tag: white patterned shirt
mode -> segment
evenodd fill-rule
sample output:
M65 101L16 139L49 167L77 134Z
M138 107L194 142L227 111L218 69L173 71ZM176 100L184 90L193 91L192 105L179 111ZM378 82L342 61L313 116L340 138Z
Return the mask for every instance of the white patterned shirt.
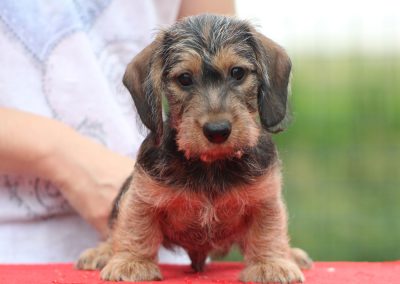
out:
M118 153L134 157L143 138L137 128L132 99L120 82L127 64L135 54L151 42L158 28L174 23L181 0L0 0L0 106L13 108L56 119L72 127L82 134L92 138ZM60 193L50 182L34 177L0 174L0 262L12 263L55 262L74 261L82 250L95 245L99 237L96 232L77 215ZM178 255L174 257L163 250L159 253L161 261L180 262L188 260Z

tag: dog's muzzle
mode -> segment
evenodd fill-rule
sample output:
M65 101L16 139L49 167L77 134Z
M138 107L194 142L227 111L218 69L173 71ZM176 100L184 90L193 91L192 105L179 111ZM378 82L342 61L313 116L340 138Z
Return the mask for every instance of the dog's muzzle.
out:
M231 132L232 127L230 122L226 120L221 120L223 121L212 122L208 122L203 125L203 132L206 138L211 142L216 144L220 144L226 141L228 138Z

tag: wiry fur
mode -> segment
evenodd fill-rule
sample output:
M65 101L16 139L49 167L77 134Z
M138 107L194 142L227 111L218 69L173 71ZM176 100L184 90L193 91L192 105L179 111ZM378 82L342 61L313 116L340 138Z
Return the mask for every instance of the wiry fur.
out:
M240 277L242 281L286 283L305 280L300 269L311 266L311 261L301 249L290 249L287 228L286 210L281 195L280 163L270 133L278 131L286 115L287 96L291 64L284 50L272 41L255 31L247 22L220 16L205 15L186 19L161 32L153 43L136 56L129 65L124 77L124 83L130 91L142 121L151 132L142 145L129 185L123 188L116 201L112 216L112 233L108 241L95 248L83 253L76 266L82 269L102 269L101 278L108 280L129 280L133 281L158 280L162 278L156 262L157 251L162 243L165 247L181 246L187 251L192 261L192 268L197 271L203 270L207 256L213 252L227 252L234 242L238 244L244 255L246 266ZM203 129L207 122L228 121L232 127L229 138L222 143L214 143L205 136ZM189 86L179 85L177 78L184 73L189 73L194 83ZM246 71L242 80L236 80L230 75L233 67L241 67ZM163 95L167 99L169 111L167 120L163 123L161 104Z

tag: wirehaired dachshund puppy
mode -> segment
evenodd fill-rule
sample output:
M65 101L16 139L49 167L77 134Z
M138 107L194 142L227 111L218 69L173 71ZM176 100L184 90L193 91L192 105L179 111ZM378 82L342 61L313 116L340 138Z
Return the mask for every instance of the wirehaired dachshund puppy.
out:
M278 45L255 30L248 22L229 17L210 15L202 15L187 18L160 32L154 41L134 58L128 66L123 81L132 96L141 120L150 132L140 148L133 174L116 199L112 215L111 236L96 248L85 251L75 265L80 269L101 269L101 278L107 280L140 281L161 280L162 276L157 263L157 252L161 245L169 248L180 246L187 250L194 271L202 271L209 253L225 254L233 244L238 244L244 256L246 266L239 277L241 281L266 283L270 282L291 283L305 280L300 268L309 268L312 262L304 251L289 246L285 205L282 199L280 165L276 149L271 139L271 134L280 131L287 112L288 85L291 72L291 62L285 51ZM164 120L162 109L164 103L167 115Z

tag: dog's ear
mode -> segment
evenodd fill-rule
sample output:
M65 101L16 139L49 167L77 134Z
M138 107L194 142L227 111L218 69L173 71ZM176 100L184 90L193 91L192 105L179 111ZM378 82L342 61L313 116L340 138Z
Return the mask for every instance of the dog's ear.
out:
M258 106L261 123L267 131L275 133L283 130L280 124L286 117L289 88L289 84L291 72L291 62L289 57L283 48L271 40L260 33L255 32L256 38L260 49L262 49L260 53L260 61L263 77L258 96Z
M141 120L148 129L155 134L155 143L159 145L163 131L162 106L161 67L162 69L161 60L159 54L159 50L161 43L160 37L157 37L151 44L138 53L128 65L123 78L123 83L129 91L134 101L136 108Z

